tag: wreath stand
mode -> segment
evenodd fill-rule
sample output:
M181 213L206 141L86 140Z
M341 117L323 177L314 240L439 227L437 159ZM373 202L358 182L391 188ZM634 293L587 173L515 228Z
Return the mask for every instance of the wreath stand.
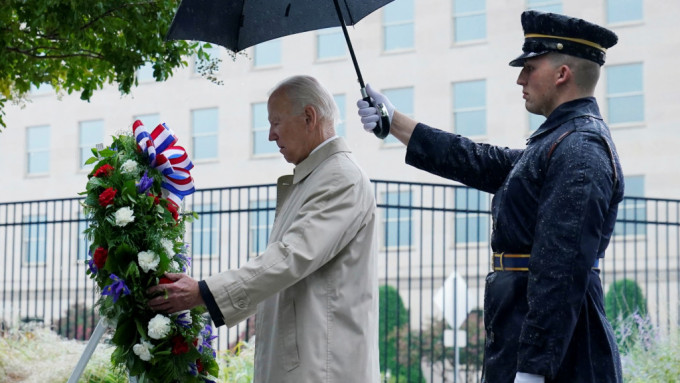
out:
M67 383L77 383L94 352L98 344L108 327L108 325L105 319L101 318L94 330L83 352ZM130 383L137 383L137 377L129 377Z

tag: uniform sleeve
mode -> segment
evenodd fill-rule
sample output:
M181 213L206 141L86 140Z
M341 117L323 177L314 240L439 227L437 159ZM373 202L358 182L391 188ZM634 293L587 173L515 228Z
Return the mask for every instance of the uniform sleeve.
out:
M272 295L298 282L324 265L343 249L352 239L368 219L362 216L357 217L357 212L363 215L373 214L375 204L367 180L357 173L351 173L357 177L351 180L348 175L337 170L337 174L326 174L324 185L308 195L294 221L279 241L269 243L264 252L251 260L237 270L230 270L205 279L225 322L229 326L235 325L255 313L257 304Z
M599 136L590 133L576 132L566 138L555 150L549 162L544 185L540 195L534 244L532 248L527 295L529 310L521 330L517 370L554 378L565 355L577 322L587 289L592 266L598 255L603 227L612 196L614 184L613 169L607 149Z
M442 177L463 183L468 186L490 193L495 193L502 184L516 161L522 155L522 150L516 150L489 145L476 143L462 136L436 129L421 123L416 126L407 148L406 163L417 168Z

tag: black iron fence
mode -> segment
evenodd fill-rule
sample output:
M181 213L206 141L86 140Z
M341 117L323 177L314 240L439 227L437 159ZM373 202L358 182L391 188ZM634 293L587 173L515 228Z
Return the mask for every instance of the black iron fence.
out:
M490 196L472 189L453 185L414 183L374 180L373 184L379 210L379 275L381 286L381 366L388 377L399 382L478 381L484 340L482 301L485 277L489 270ZM33 324L50 326L67 338L87 339L97 322L94 306L98 292L85 273L89 244L81 232L89 225L77 198L0 203L0 316L3 328ZM619 314L630 308L648 312L653 323L666 333L677 333L680 315L680 200L627 197L621 205L616 229L602 266L602 278L608 297L608 309ZM275 184L199 190L185 200L184 208L198 212L200 218L188 226L185 241L190 245L193 264L190 273L196 279L244 264L248 259L264 250L273 221L276 196ZM226 348L240 340L248 340L255 329L250 319L233 329L219 329L219 348Z

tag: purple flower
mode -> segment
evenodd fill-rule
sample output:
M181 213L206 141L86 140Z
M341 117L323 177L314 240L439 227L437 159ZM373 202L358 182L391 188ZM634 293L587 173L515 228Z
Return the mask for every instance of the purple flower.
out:
M187 268L191 266L191 257L188 256L184 254L179 253L174 256L178 258L180 264L182 264L182 270L183 272L187 272ZM188 245L185 245L185 249L188 249Z
M101 294L103 295L112 296L114 304L119 299L121 295L130 295L130 289L125 285L124 281L114 274L110 274L109 278L114 281L112 284L105 286Z
M89 252L90 256L90 258L88 261L88 267L89 271L93 274L96 274L98 271L98 269L91 255L91 252Z
M192 318L191 320L190 312L186 311L178 315L175 320L175 323L184 328L190 328L192 323Z
M199 353L203 353L204 347L207 349L212 351L213 357L216 357L216 351L212 348L211 341L218 337L216 335L212 335L212 331L213 331L211 326L206 324L202 331L200 333L202 340L201 344L198 345L197 349Z
M153 184L153 179L148 177L148 171L145 171L139 182L135 184L137 188L138 193L142 194L146 192Z
M189 371L192 376L198 376L198 368L197 364L193 363L189 363L188 368L189 366Z

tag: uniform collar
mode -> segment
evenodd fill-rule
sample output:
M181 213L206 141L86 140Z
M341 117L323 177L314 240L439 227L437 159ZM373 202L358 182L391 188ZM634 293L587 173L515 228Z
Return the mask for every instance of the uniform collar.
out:
M544 123L529 137L528 141L534 138L544 134L554 129L569 120L583 116L590 116L601 120L602 118L595 97L586 97L566 102L557 107L548 117Z
M293 183L296 184L306 178L315 168L329 157L339 152L351 152L345 141L342 137L338 137L327 141L313 150L308 157L301 162L295 167L294 172Z

